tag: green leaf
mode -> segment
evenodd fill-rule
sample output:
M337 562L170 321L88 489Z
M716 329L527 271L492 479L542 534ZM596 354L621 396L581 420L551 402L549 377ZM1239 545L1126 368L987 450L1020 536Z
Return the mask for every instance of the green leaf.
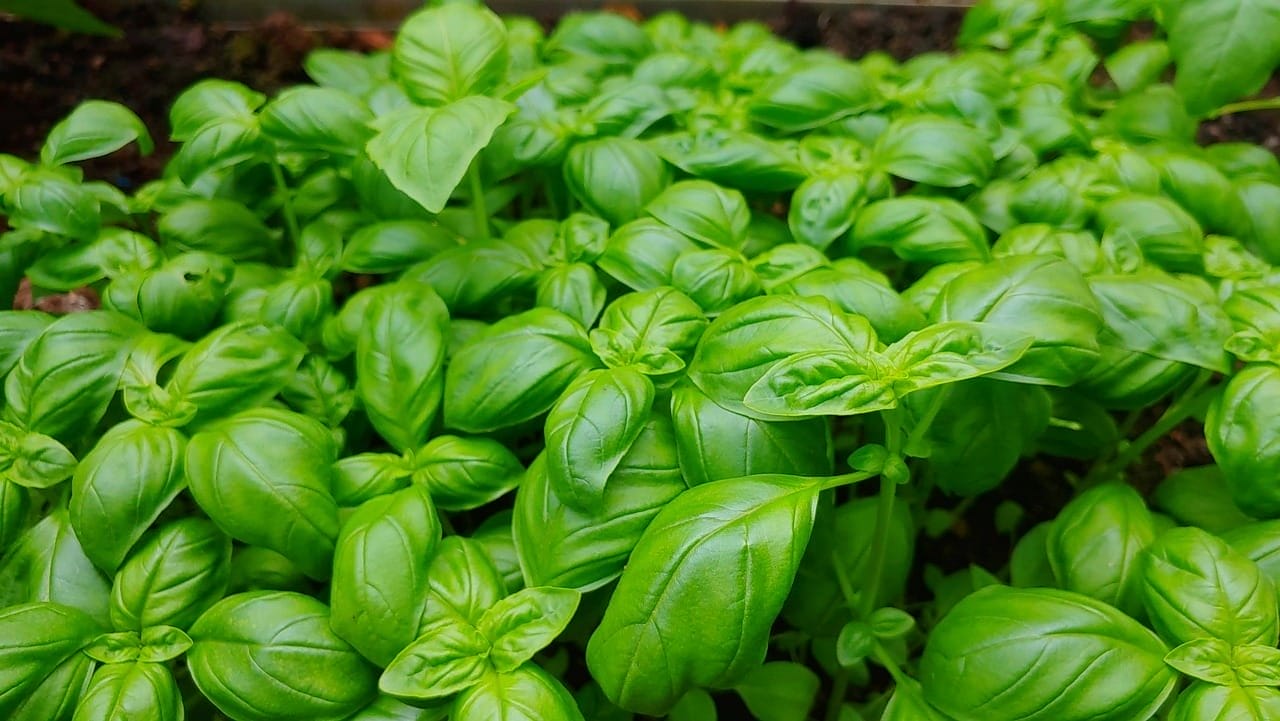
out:
M184 717L182 695L177 683L167 667L158 663L137 662L106 664L95 673L85 694L77 706L73 721L117 721L134 714L145 714L145 718L161 721L181 721Z
M177 430L130 420L113 427L104 434L76 468L72 482L69 509L71 523L77 534L86 541L86 552L97 566L107 573L114 573L133 546L183 488L182 463L187 439Z
M448 511L470 510L481 507L511 491L520 483L524 473L524 468L517 457L504 445L490 438L441 435L434 438L413 454L413 479L428 488L434 502L442 509Z
M1154 634L1107 604L1073 593L1050 589L1014 589L997 585L978 590L960 601L931 632L921 661L920 675L926 701L957 721L984 721L994 717L1026 720L1082 721L1105 718L1149 719L1177 687L1178 675L1162 662L1168 650ZM1019 693L1006 693L1013 686Z
M670 711L667 716L668 721L717 721L717 710L715 701L709 693L700 689L694 689L686 694Z
M1170 643L1182 643L1199 638L1217 638L1234 645L1257 644L1274 646L1280 630L1274 585L1253 562L1217 537L1191 526L1165 531L1146 552L1141 571L1141 596L1153 627Z
M490 641L473 626L459 619L446 619L431 624L424 629L424 633L391 660L379 681L379 690L398 698L416 701L427 701L448 697L473 686L482 679L489 668L488 662Z
M880 721L950 721L935 708L925 701L919 682L907 678L904 682L899 682L889 700L882 717Z
M1280 686L1280 649L1270 646L1254 644L1232 646L1230 662L1235 672L1235 682L1241 686L1254 687L1266 686L1271 687Z
M847 669L852 668L863 661L872 654L876 643L876 637L873 633L871 627L865 623L857 621L850 621L842 627L836 641L836 658L841 667Z
M825 61L813 63L798 62L788 71L774 75L755 91L747 107L752 120L785 133L794 133L828 125L847 116L859 114L873 109L882 102L873 79L855 63L837 61Z
M451 3L421 10L410 16L400 28L392 54L393 71L413 100L428 106L446 105L468 96L488 94L497 87L506 71L508 63L507 31L500 18L486 8L462 3Z
M1280 34L1280 4L1274 0L1239 0L1225 3L1212 0L1185 0L1177 3L1163 0L1157 4L1162 11L1159 17L1168 37L1169 48L1178 68L1175 84L1193 115L1204 116L1225 103L1258 92L1280 62L1280 47L1274 41Z
M573 588L586 593L615 579L622 571L632 551L647 526L666 504L687 488L677 460L675 432L669 419L655 409L643 430L607 481L601 508L586 513L562 499L545 470L545 455L534 460L521 482L515 501L513 531L522 572L527 585Z
M39 690L46 678L56 676L61 665L75 656L101 632L101 627L85 614L72 608L52 603L28 603L19 605L10 605L0 610L0 712L10 719Z
M1155 523L1142 498L1132 487L1118 483L1108 483L1090 489L1068 503L1053 521L1045 541L1048 560L1058 587L1086 595L1105 602L1136 618L1141 614L1142 554L1156 538Z
M401 283L378 288L366 309L356 346L356 392L373 426L393 447L402 452L414 449L426 440L440 405L444 387L444 358L449 318L448 310L437 294L428 286Z
M823 251L853 226L855 217L859 217L866 191L864 180L856 175L835 175L808 177L794 192L788 213L788 226L796 240Z
M188 200L162 216L157 226L161 243L179 251L202 251L220 254L237 261L261 259L272 254L275 243L271 232L263 222L243 204L225 199Z
M1244 512L1257 518L1273 518L1280 515L1280 491L1274 482L1280 466L1280 404L1280 367L1267 364L1253 364L1240 371L1229 380L1222 392L1209 407L1205 427L1209 450L1222 469L1235 504Z
M5 0L3 7L4 12L13 14L20 18L44 23L75 32L118 38L122 35L119 28L105 23L83 8L73 0Z
M904 378L894 384L895 393L902 395L922 389L990 374L1008 367L1020 359L1035 340L1033 336L1018 329L1007 329L990 323L952 322L939 323L912 333L890 346L885 352Z
M955 201L940 197L904 196L872 202L856 214L856 222L843 245L854 251L867 247L887 247L903 260L933 264L974 260L987 261L991 254L986 233L973 211Z
M705 331L689 367L689 379L719 405L736 413L766 420L776 420L781 417L752 410L743 401L749 390L778 363L796 354L813 351L870 352L877 342L873 330L864 318L845 313L825 298L786 296L769 296L745 301L719 316Z
M1097 337L1102 324L1098 303L1079 271L1064 260L1045 256L1011 256L998 259L960 274L944 287L934 302L930 315L936 321L981 321L1030 335L1036 339L1020 360L991 377L1025 383L1064 386L1072 385L1095 364L1099 354Z
M588 371L573 381L549 411L545 428L547 474L558 495L584 510L597 509L602 501L608 479L643 429L654 401L655 389L648 377L629 368Z
M32 602L45 601L76 609L92 618L94 622L103 627L108 626L109 581L101 575L88 558L68 519L65 510L54 510L33 526L26 529L0 559L0 607Z
M763 661L770 629L790 589L813 524L820 484L813 480L781 475L759 475L701 485L677 497L658 515L639 542L587 650L588 667L611 701L625 709L662 716L692 688L732 686ZM697 643L689 643L682 630L688 618L702 619ZM637 663L649 667L646 673L636 674ZM738 579L752 579L744 587Z
M309 152L319 151L342 155L355 155L373 133L367 126L375 117L360 99L344 91L335 89L298 86L284 91L262 109L260 119L262 131L284 149L299 149Z
M58 165L76 162L109 154L132 142L137 142L141 155L149 155L154 147L148 131L140 118L126 107L117 103L97 100L91 100L80 104L50 131L41 150L41 162L46 165Z
M185 659L196 687L224 714L239 721L341 721L375 698L377 672L329 628L329 608L313 598L298 593L265 591L233 595L223 599L203 614L189 632L194 644Z
M1280 712L1280 691L1270 688L1222 686L1196 682L1180 694L1169 712L1169 721L1225 721L1261 719L1276 717Z
M820 681L816 673L806 666L789 662L769 662L752 671L733 687L754 717L760 721L806 721L816 701Z
M62 173L44 169L38 169L24 174L20 183L6 193L8 221L13 228L30 228L83 241L91 241L98 235L102 221L99 201L84 184L74 182Z
M435 108L406 108L380 118L373 124L379 132L366 146L369 156L395 187L410 197L431 213L440 213L476 157L490 141L495 131L515 109L510 103L482 96L469 96Z
M254 322L236 322L219 327L191 346L178 363L164 389L177 398L194 404L198 410L189 424L194 427L264 404L279 393L293 377L305 354L305 348L282 329Z
M446 619L451 619L473 626L479 623L484 614L505 595L502 578L480 542L459 536L448 536L441 541L429 568L430 590L420 626L420 632Z
M688 237L707 245L739 250L744 245L750 218L750 211L741 193L723 188L709 181L690 180L676 183L668 187L645 207L645 212Z
M0 463L4 467L0 472L0 478L24 487L36 489L50 488L67 479L76 469L77 461L65 447L56 440L43 434L26 432L11 424L0 421Z
M911 632L916 626L915 618L908 613L899 609L891 607L884 607L873 612L867 620L872 634L877 638L889 641L901 639Z
M450 718L454 721L583 721L583 717L570 693L563 685L536 665L527 664L509 673L487 672L478 683L460 695L454 703Z
M476 627L492 644L489 657L494 669L501 673L513 672L559 636L572 619L581 598L579 591L552 587L529 587L505 598L486 611Z
M617 226L641 217L644 207L670 183L671 171L659 155L639 140L613 137L597 139L575 144L570 150L564 164L564 176L570 191L589 210Z
M825 476L834 473L832 445L827 420L818 418L783 422L761 420L741 415L721 407L692 384L680 383L671 392L671 413L675 424L681 471L690 487L724 479L766 473L787 473L806 476Z
M342 269L353 273L374 274L394 273L457 246L459 238L435 223L413 220L383 221L366 225L355 231L347 241L343 250L341 262Z
M988 180L994 170L994 159L990 147L979 132L957 121L936 116L918 115L901 119L890 125L876 142L873 159L877 167L895 176L930 185L943 187L981 186Z
M585 332L577 322L560 312L543 308L537 308L502 319L489 328L479 337L462 348L453 358L446 371L444 399L445 426L473 433L483 433L527 421L548 411L572 381L582 373L600 364L592 352Z
M743 400L746 407L758 413L786 417L802 417L826 415L858 415L896 407L900 399L894 389L895 371L889 358L879 353L848 351L813 351L799 353L777 363L748 390Z
M266 96L253 90L238 82L216 79L206 79L195 83L178 96L170 107L169 117L171 129L171 138L176 141L185 142L191 140L198 130L217 120L253 118L254 111L266 101Z
M200 506L227 534L243 542L267 547L286 556L308 575L318 580L329 578L335 542L339 532L337 504L330 492L330 467L338 455L330 429L311 418L277 408L262 408L242 412L209 426L192 436L187 446L186 470L191 492Z
M113 628L141 632L145 642L148 629L166 625L186 630L208 608L226 593L231 574L231 540L212 523L203 518L191 517L172 521L160 527L141 543L115 575L111 593L110 617Z
M331 629L376 665L385 666L416 638L428 591L428 568L441 537L441 525L430 496L425 488L415 485L406 489L371 499L360 506L347 519L337 540L330 589Z
M1224 640L1213 638L1199 638L1187 642L1172 649L1165 657L1165 662L1178 671L1199 680L1225 686L1236 685L1236 677L1232 665L1232 646Z

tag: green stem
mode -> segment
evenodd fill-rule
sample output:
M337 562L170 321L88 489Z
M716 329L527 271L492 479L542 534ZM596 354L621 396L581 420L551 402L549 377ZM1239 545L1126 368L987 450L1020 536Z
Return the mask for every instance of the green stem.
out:
M831 691L827 701L825 721L838 721L848 688L848 672L841 668L835 674Z
M840 487L857 483L872 477L876 474L859 471L857 472L830 477L823 482L821 490L825 491Z
M1146 451L1149 447L1184 421L1203 409L1218 389L1214 386L1207 386L1213 375L1209 370L1203 370L1190 385L1166 410L1155 423L1117 453L1110 462L1098 462L1092 469L1081 485L1086 488L1104 480L1113 473L1122 473Z
M477 229L480 234L479 241L486 241L490 239L489 220L483 185L478 162L473 162L467 173L471 198L471 205Z
M909 678L887 652L881 643L877 641L873 649L872 654L873 658L890 673L896 683L901 685L905 683Z
M1264 110L1280 110L1280 97L1272 97L1238 102L1226 105L1214 111L1208 117L1211 119L1234 113Z
M897 484L881 476L876 522L872 544L866 587L860 600L860 617L867 618L874 609L883 572L897 488ZM881 412L885 427L886 448L890 458L901 456L902 444L901 409L892 409Z
M290 189L284 176L283 168L277 159L273 157L269 165L276 188L282 199L282 212L290 242L296 247L300 237L300 226L293 205Z

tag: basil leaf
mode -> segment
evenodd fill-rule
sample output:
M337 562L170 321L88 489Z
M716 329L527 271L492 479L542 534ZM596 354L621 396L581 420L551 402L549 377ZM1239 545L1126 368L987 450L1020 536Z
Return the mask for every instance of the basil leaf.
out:
M1146 552L1141 570L1140 593L1153 627L1170 643L1182 643L1199 638L1218 638L1234 645L1257 644L1274 646L1280 632L1274 585L1253 562L1216 537L1192 526L1165 531Z
M687 488L676 458L676 435L669 418L655 409L642 431L608 479L599 510L585 512L563 500L546 473L545 456L539 456L529 467L516 494L513 530L521 570L527 585L572 588L586 593L616 578L622 571L632 551L647 526L666 504Z
M402 452L413 449L426 440L440 404L444 386L443 367L449 315L443 302L429 287L403 284L380 287L366 310L365 320L358 337L356 349L356 392L373 426L393 447Z
M414 100L429 106L441 106L468 96L485 94L495 89L506 71L508 62L507 33L501 19L486 8L457 3L419 10L406 20L398 33L392 54L393 70L405 89Z
M78 657L80 650L101 632L101 628L93 619L76 609L52 603L28 603L17 605L9 605L0 611L0 670L0 712L11 718L21 718L26 705L40 705L34 698L44 692L44 685L56 679L70 686L63 670L64 663ZM33 720L39 717L27 716Z
M1227 5L1206 0L1189 0L1181 3L1159 2L1161 23L1168 35L1169 48L1177 65L1176 86L1192 114L1203 115L1232 100L1258 92L1280 60L1280 50L1266 40L1280 35L1280 8L1270 2L1245 2Z
M1138 617L1142 611L1142 553L1155 541L1156 531L1154 521L1141 496L1129 485L1110 483L1090 489L1067 504L1052 523L1045 540L1047 557L1058 587L1086 595L1108 603L1131 616Z
M878 167L895 176L918 182L941 187L980 186L988 180L994 168L994 159L988 144L977 131L959 122L941 117L920 115L903 118L891 124L877 140L873 154L873 161Z
M992 585L971 594L957 604L931 632L921 662L920 675L926 701L957 721L975 721L992 717L1076 721L1104 717L1149 718L1174 691L1179 677L1162 661L1168 649L1154 634L1107 604L1073 593L1049 589L1016 589ZM1005 692L1016 683L1020 691L1013 695Z
M72 314L56 320L28 344L17 364L5 380L5 405L2 418L25 429L64 441L83 433L103 417L116 390L130 349L141 333L141 327L124 316L109 312Z
M1280 466L1280 435L1276 421L1276 401L1280 399L1280 368L1266 364L1255 364L1245 368L1229 380L1220 396L1211 403L1206 420L1206 438L1210 451L1222 468L1235 503L1244 512L1259 518L1271 518L1280 512L1280 494L1272 480Z
M191 437L186 452L186 471L192 494L200 506L224 531L237 540L266 547L285 555L312 578L327 579L330 575L334 543L339 531L337 504L330 492L330 466L337 458L331 431L311 418L271 407L246 411L209 426Z
M199 518L185 518L164 524L139 545L116 574L112 585L110 614L112 626L118 630L129 630L147 633L148 629L164 625L184 629L226 592L230 578L231 565L231 540L209 521Z
M445 426L473 433L483 433L530 420L547 411L575 377L599 364L599 360L591 352L586 333L576 321L557 311L539 308L508 317L490 327L479 338L462 348L452 360L446 372L444 399Z
M58 509L45 516L39 523L26 529L0 559L0 607L32 602L45 601L74 609L88 616L101 627L107 627L110 585L89 560L67 517L66 510Z
M1180 694L1170 710L1169 721L1228 721L1236 719L1268 718L1280 713L1280 691L1272 688L1224 686L1195 682Z
M424 633L400 652L388 665L379 680L379 687L382 692L399 698L422 702L448 697L475 685L489 669L488 657L491 641L470 624L458 619L443 619L423 629Z
M282 390L292 379L305 354L305 348L281 329L253 322L240 322L221 326L190 347L174 369L164 390L180 399L195 405L198 410L190 423L194 427L264 404Z
M485 612L476 627L493 644L488 657L494 669L501 673L513 672L559 636L571 620L578 607L581 595L578 591L551 587L529 587L501 600Z
M646 376L631 368L588 371L573 381L549 412L546 424L546 468L550 482L559 494L583 510L599 508L608 479L643 429L654 401L655 391L653 384Z
M202 615L189 632L194 643L187 656L187 664L196 687L225 715L245 721L284 721L288 720L341 721L372 700L376 691L376 672L344 641L329 629L329 610L323 603L302 594L283 592L256 592L233 595L220 601Z
M707 181L690 180L676 183L668 187L645 207L645 212L677 231L703 244L731 249L740 249L744 244L750 219L750 211L742 194L733 190L728 190Z
M826 299L783 296L770 296L746 301L719 316L706 330L690 363L688 374L690 380L719 405L733 412L764 420L777 420L778 416L752 410L743 401L748 392L774 365L795 354L810 351L867 352L875 345L876 339L869 325L863 318L846 314Z
M149 133L140 118L126 107L117 103L98 100L90 100L78 104L73 111L50 130L40 153L41 162L46 165L58 165L77 162L110 154L132 142L136 142L140 155L149 155L154 147Z
M1020 360L991 377L1018 382L1062 386L1071 385L1090 369L1098 357L1098 334L1102 321L1097 301L1079 272L1065 261L1041 256L1009 256L962 273L945 286L935 300L930 314L938 321L965 320L1000 325L1012 331L1022 331L1036 339Z
M501 443L487 438L444 435L436 437L413 454L413 479L428 488L433 501L444 511L474 510L500 497L517 487L524 472L524 468L517 457Z
M184 718L182 696L176 681L167 667L158 663L135 662L106 664L98 669L76 708L74 721L112 721L127 713L140 713L156 721L179 721Z
M454 705L450 719L458 721L582 721L582 715L573 698L560 682L535 665L527 664L509 673L489 672L475 685L460 695Z
M428 590L428 568L441 536L440 522L427 490L417 485L366 501L347 519L337 540L330 591L331 616L330 625L333 631L378 666L385 666L416 638Z
M97 566L107 573L114 573L134 545L184 487L182 472L186 438L174 429L129 420L108 430L77 467L72 481L69 517L76 534L87 542L86 552Z
M787 595L812 528L820 484L810 479L779 475L760 475L705 484L680 495L665 508L644 533L587 648L588 667L611 701L626 709L662 716L691 688L732 686L763 660L770 629ZM704 618L699 645L669 643L681 619ZM634 672L634 663L664 659L641 675ZM749 577L754 581L744 588L728 579ZM728 542L750 536L751 543Z
M495 131L515 109L510 103L474 94L435 108L408 107L381 117L373 124L379 132L365 145L368 155L394 187L413 199L429 212L438 214L443 209L475 158L490 141Z
M826 476L834 472L831 432L826 419L816 418L786 422L765 421L737 414L721 407L691 383L681 383L672 390L671 413L675 425L681 470L690 487L725 479L759 474L784 473L806 476Z

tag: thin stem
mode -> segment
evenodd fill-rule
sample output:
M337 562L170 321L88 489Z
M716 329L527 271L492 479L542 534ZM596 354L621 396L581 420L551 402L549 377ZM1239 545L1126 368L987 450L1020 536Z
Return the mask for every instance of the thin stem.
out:
M477 230L480 234L478 240L486 242L490 238L488 213L483 184L480 174L478 162L473 162L467 173L471 198L471 205Z
M1166 410L1155 423L1117 453L1111 462L1095 464L1081 486L1088 487L1102 481L1112 473L1121 473L1142 456L1149 447L1184 421L1202 410L1217 390L1217 386L1209 387L1208 384L1212 377L1212 372L1204 369L1191 384Z
M843 486L854 484L870 478L876 474L860 471L831 477L824 481L821 490L829 490Z
M842 595L845 600L847 608L852 611L858 604L858 596L854 589L843 565L834 550L831 554L831 563L836 575L838 585Z
M1280 97L1272 97L1238 102L1223 106L1209 115L1210 119L1217 118L1225 115L1243 112L1263 110L1280 110Z
M888 671L897 684L904 684L909 678L887 652L878 640L873 647L872 655L875 660Z
M286 181L282 166L274 156L269 163L275 186L282 199L282 212L290 242L296 247L300 237L300 226L293 205L291 191Z
M908 450L915 447L921 443L925 435L939 413L950 391L951 386L947 385L938 388L925 411L913 428L905 446Z
M827 701L825 716L825 721L838 721L848 688L848 672L842 668L836 672L830 694Z
M873 538L866 586L859 605L862 619L868 616L874 609L883 571L897 488L897 483L882 476L880 480L880 488L875 529ZM890 458L900 457L902 446L901 412L898 408L881 412L885 427L886 448Z

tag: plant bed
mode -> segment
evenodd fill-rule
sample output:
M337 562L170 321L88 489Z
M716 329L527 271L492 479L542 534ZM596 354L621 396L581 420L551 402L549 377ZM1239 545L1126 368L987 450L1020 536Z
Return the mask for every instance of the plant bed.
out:
M1065 3L1056 11L1000 0L978 5L957 29L956 53L923 52L899 31L874 40L821 13L718 28L667 13L641 22L616 14L575 15L552 27L456 3L413 14L386 51L313 50L316 36L280 21L248 36L276 74L256 79L253 61L230 70L247 82L203 78L172 99L141 99L150 123L115 101L81 104L19 154L0 155L0 296L28 310L0 310L0 658L8 671L0 718L117 719L122 705L155 719L631 719L1126 721L1280 717L1276 550L1280 545L1280 161L1263 145L1216 141L1266 87L1280 33L1254 17L1258 34L1201 42L1224 19L1206 2L1154 19L1133 3ZM225 69L207 45L169 79ZM327 38L351 48L387 45L392 37L333 32ZM124 71L114 97L127 102L137 79Z

